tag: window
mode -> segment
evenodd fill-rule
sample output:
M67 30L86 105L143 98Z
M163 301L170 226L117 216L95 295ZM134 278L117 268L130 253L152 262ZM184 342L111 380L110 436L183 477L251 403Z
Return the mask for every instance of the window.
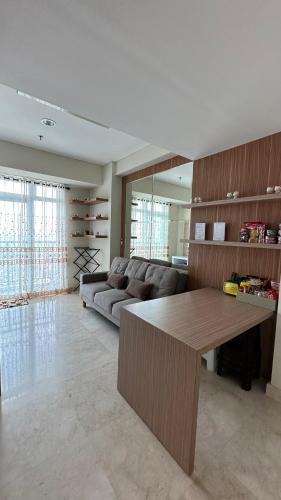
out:
M133 221L137 221L132 226L131 242L132 254L148 258L167 259L169 254L168 241L169 204L160 202L153 201L150 199L144 199L134 198L133 201L131 215Z
M61 186L50 186L43 183L38 184L31 181L7 179L0 176L0 297L34 294L42 294L67 288L66 269L65 222L65 189Z

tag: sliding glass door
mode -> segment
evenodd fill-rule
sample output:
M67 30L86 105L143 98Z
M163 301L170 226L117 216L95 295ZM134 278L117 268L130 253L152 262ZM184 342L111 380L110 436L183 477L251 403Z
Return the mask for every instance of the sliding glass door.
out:
M65 189L61 186L51 186L41 183L37 183L24 180L16 180L0 177L0 297L35 295L58 291L67 287L66 268L65 219Z

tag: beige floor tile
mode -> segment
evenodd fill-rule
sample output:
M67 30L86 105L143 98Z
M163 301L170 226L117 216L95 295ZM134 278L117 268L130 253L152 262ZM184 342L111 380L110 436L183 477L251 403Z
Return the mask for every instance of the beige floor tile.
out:
M191 478L186 475L117 391L118 329L89 308L83 309L77 294L29 302L29 306L0 311L0 345L3 391L1 407L0 462L0 500L7 500L194 500L274 500L281 499L281 405L266 397L260 384L255 384L251 392L242 391L236 381L218 377L202 368L195 472Z

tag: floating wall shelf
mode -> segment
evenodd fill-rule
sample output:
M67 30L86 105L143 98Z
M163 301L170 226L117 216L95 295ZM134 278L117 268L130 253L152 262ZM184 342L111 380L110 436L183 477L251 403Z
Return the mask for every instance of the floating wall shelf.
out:
M223 246L233 247L246 248L258 249L271 250L281 250L281 245L279 244L275 244L253 243L247 243L231 241L225 241L203 240L197 240L181 239L180 242L185 243L200 245Z
M255 202L264 201L272 201L281 200L281 192L276 194L271 194L257 195L245 197L234 199L229 199L209 201L205 201L198 203L192 203L184 205L184 208L200 208L224 205L238 204Z
M93 216L85 217L73 216L72 215L71 220L84 221L105 221L109 220L108 217L101 217Z
M86 200L82 200L76 199L70 200L69 204L76 204L90 206L99 204L108 202L109 200L104 198L96 197L97 198Z

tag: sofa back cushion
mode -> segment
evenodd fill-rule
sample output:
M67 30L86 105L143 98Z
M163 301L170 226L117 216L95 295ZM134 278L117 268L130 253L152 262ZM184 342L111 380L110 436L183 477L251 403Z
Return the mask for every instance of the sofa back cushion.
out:
M171 262L165 260L159 259L150 259L150 263L153 264L161 266L170 267L171 267Z
M107 281L106 284L113 288L120 289L125 288L127 281L128 277L123 274L117 273L111 273L109 276Z
M125 271L125 275L128 276L128 280L130 281L132 279L137 279L143 281L145 280L146 273L148 266L149 268L149 264L148 262L144 262L140 260L135 259L131 259L128 264Z
M188 272L185 270L175 269L177 272L178 276L178 280L176 289L176 293L182 293L187 291Z
M127 286L126 292L131 295L131 296L141 300L146 300L150 298L150 294L153 286L153 284L148 282L144 282L140 280L132 278L129 283L128 288Z
M115 257L112 262L109 275L110 274L124 274L130 260L130 259L122 257Z
M174 294L176 291L178 280L178 274L176 270L169 267L166 267L150 264L146 271L145 280L153 285L150 295L150 299L158 298Z

